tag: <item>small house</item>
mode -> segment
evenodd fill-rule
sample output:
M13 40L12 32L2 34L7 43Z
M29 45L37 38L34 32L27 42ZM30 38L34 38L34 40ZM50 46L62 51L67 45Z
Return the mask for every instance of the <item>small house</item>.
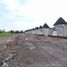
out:
M28 34L34 34L34 29L28 29L30 30L26 30L25 33Z
M43 35L42 28L42 26L38 27L36 27L34 31L34 34L39 35Z
M42 30L43 34L43 35L48 36L49 34L50 27L45 23L43 26Z
M56 21L57 22L53 25L55 26L53 32L52 31L52 36L56 36L63 37L67 37L67 24L65 20L61 17Z
M50 28L49 30L49 34L47 35L51 36L52 36L52 35L54 28Z

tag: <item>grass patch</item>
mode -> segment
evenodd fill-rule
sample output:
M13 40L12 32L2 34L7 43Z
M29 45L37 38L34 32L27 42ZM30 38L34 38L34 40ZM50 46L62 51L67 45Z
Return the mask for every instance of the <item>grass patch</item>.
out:
M0 32L0 37L6 37L10 36L15 35L15 33L5 32L1 33Z

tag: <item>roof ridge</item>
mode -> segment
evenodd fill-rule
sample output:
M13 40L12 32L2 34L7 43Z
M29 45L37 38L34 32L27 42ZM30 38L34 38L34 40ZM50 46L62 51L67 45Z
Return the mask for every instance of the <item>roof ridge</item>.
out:
M43 26L43 28L50 28L47 24L46 22Z

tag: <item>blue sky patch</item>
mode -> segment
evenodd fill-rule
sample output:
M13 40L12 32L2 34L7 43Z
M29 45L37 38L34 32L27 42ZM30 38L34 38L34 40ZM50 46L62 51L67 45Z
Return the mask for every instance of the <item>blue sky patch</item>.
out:
M24 4L28 2L30 0L17 0L20 4Z

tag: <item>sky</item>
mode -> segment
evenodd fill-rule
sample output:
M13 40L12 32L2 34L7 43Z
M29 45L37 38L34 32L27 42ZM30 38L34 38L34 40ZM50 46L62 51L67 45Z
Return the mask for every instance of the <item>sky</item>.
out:
M51 27L53 27L53 25L59 17L63 17L67 22L67 0L0 0L0 29L4 29L8 31L9 30L25 30L30 29L35 27L39 27L41 24L42 26L46 23Z

